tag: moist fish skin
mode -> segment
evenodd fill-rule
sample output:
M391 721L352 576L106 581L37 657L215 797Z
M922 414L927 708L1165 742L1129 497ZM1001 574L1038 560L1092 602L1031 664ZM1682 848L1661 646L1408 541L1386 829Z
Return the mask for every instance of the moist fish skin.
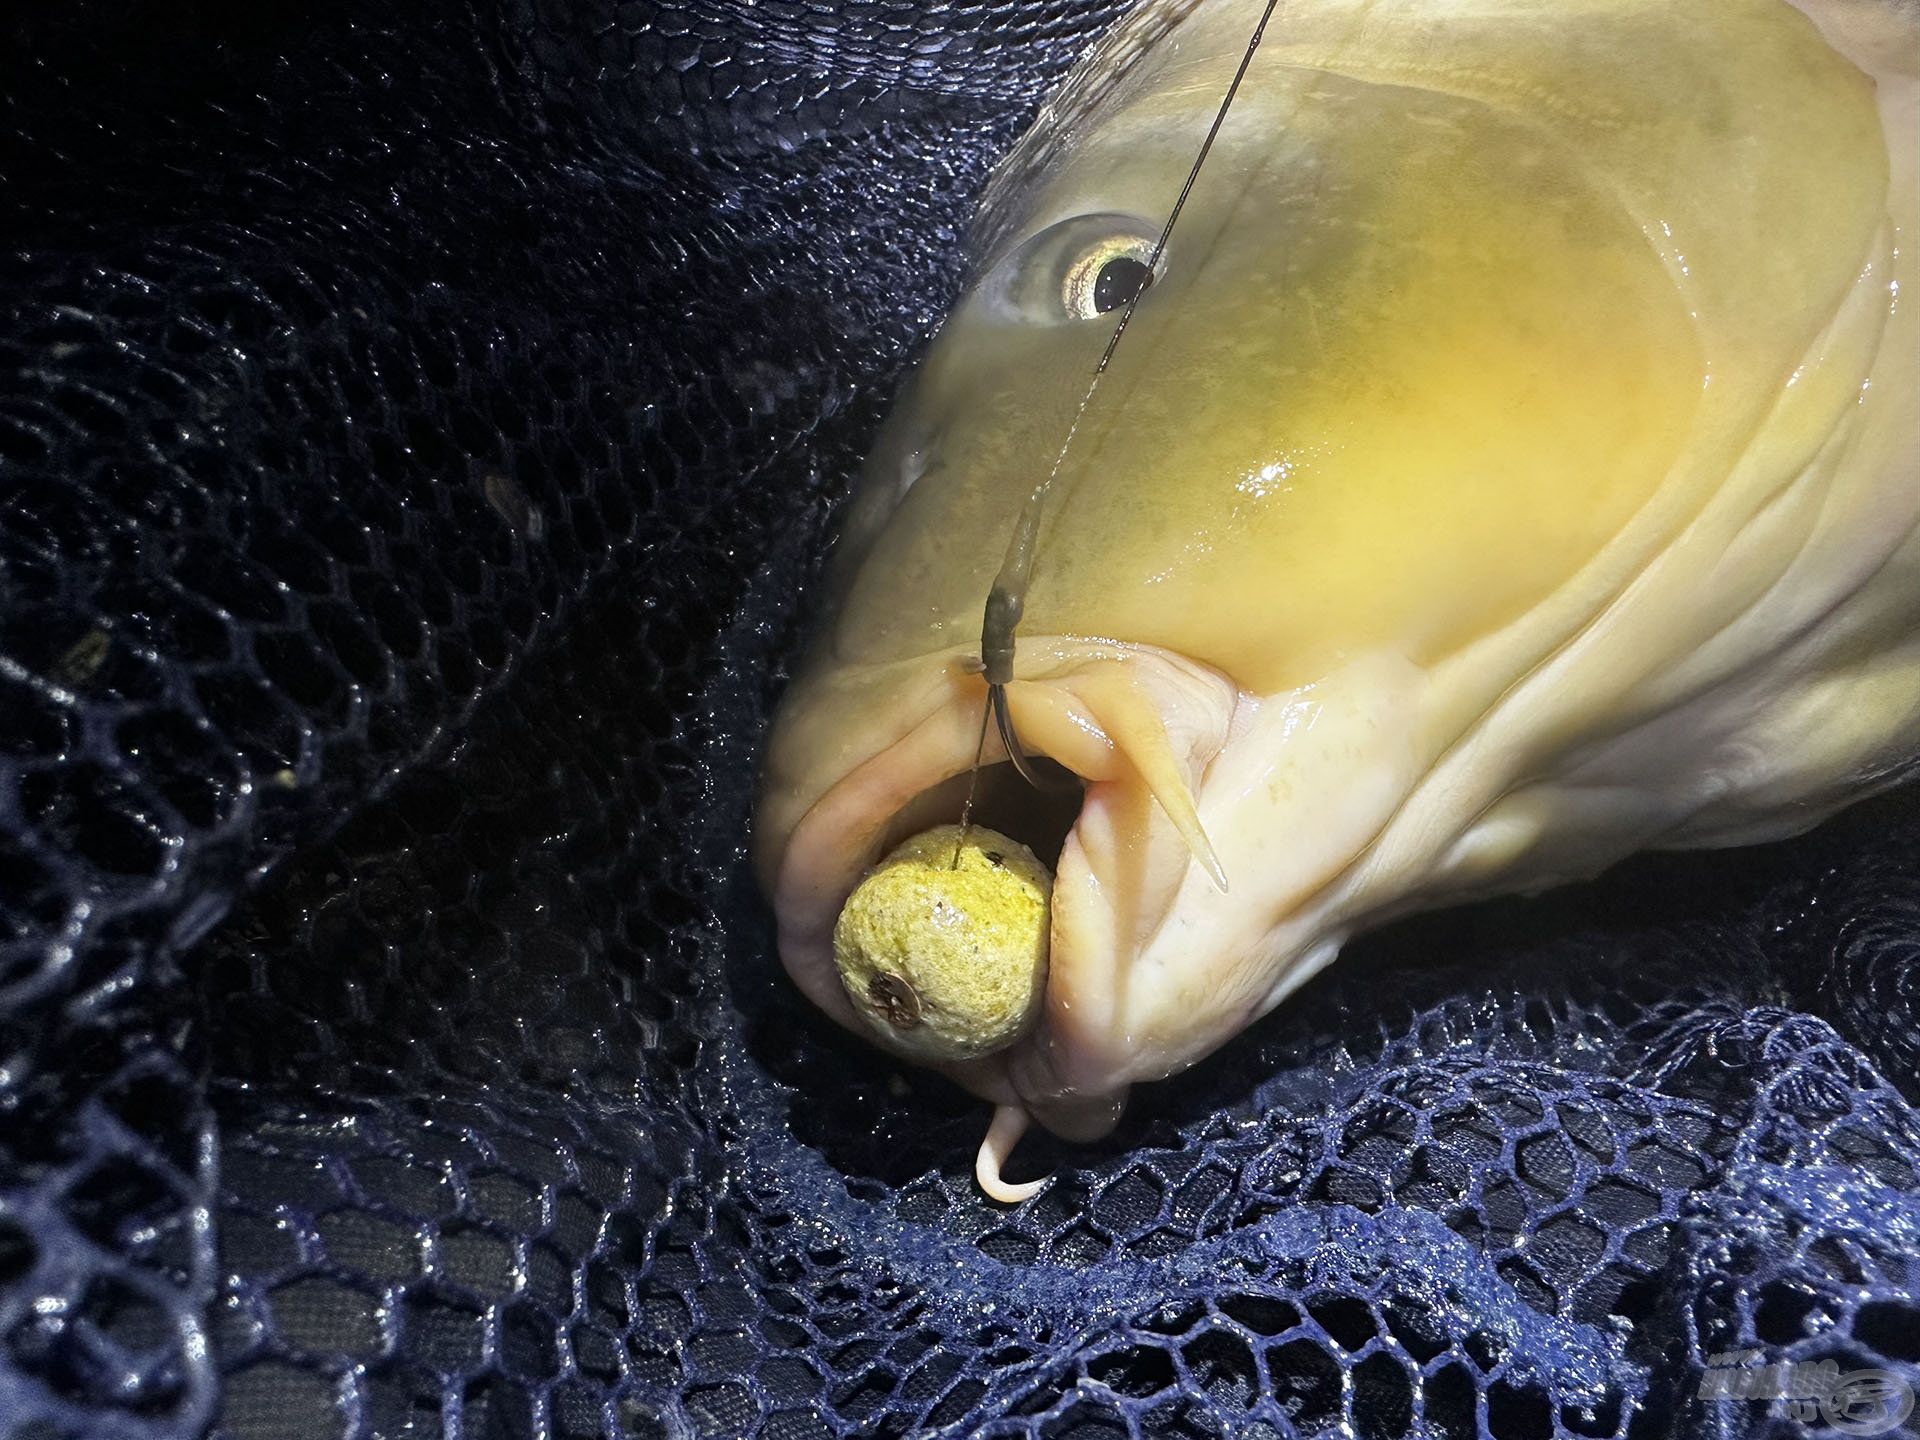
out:
M1047 505L1009 700L1027 747L1074 772L1084 789L1056 863L1047 1000L1033 1033L1002 1053L940 1067L977 1093L1074 1139L1110 1129L1131 1084L1194 1065L1335 958L1349 935L1404 913L1585 878L1639 849L1740 845L1789 835L1913 771L1920 744L1920 334L1913 307L1920 208L1920 35L1912 8L1853 0L1292 0L1282 6ZM1260 11L1253 0L1151 0L1084 61L1002 167L981 205L974 277L877 441L839 539L822 633L776 719L754 841L789 973L821 1010L858 1029L831 962L834 917L868 865L908 833L953 818L980 727L980 610L1021 502L1047 471L1113 323L1097 306L1101 266L1143 254L1171 205ZM1155 789L1189 794L1230 884L1223 891L1193 862ZM1022 836L1018 794L987 821Z

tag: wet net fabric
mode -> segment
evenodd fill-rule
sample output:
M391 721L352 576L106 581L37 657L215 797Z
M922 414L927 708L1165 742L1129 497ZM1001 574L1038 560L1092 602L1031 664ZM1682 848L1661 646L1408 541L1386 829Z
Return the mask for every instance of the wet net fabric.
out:
M1712 1390L1731 1365L1785 1364L1920 1384L1920 795L1889 795L1796 842L1749 853L1640 860L1577 892L1428 918L1375 937L1195 1074L1139 1093L1119 1133L1095 1148L1028 1143L1015 1175L1052 1167L1052 1188L1006 1211L971 1186L980 1108L818 1022L782 979L743 856L759 734L801 631L829 516L905 362L956 288L963 223L990 164L1115 5L877 0L183 8L124 1L14 20L0 69L0 1440L883 1435L1522 1437L1858 1433L1875 1415Z

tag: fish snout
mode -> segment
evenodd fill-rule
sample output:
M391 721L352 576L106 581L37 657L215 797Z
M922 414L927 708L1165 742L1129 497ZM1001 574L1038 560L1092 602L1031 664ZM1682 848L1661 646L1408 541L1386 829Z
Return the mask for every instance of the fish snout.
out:
M827 971L833 925L848 896L880 858L907 837L958 820L972 790L975 820L1027 844L1051 868L1058 862L1090 795L1141 794L1160 797L1192 827L1190 789L1221 740L1237 692L1218 672L1146 647L1033 637L1023 639L1016 678L1007 688L1009 719L1042 782L1037 788L1019 779L997 729L984 721L988 692L977 654L958 648L916 661L815 675L799 682L772 740L756 846L779 919L783 958L811 996L837 1018L846 1018ZM1163 886L1184 868L1184 844L1176 827L1159 866Z
M802 697L774 744L773 774L806 769L801 750L820 750L814 763L838 768L806 805L767 806L770 816L794 815L785 836L769 840L782 962L825 1013L897 1054L927 1064L925 1051L876 1032L844 992L834 960L834 929L847 899L880 859L907 838L958 820L972 790L975 822L1019 840L1054 871L1044 995L1031 1027L998 1051L937 1066L995 1104L1016 1106L1064 1138L1091 1139L1113 1128L1133 1080L1167 1076L1217 1047L1333 954L1346 921L1341 906L1314 902L1364 851L1414 778L1404 702L1419 676L1411 667L1362 666L1292 696L1253 697L1215 669L1156 647L1026 636L1007 696L1012 725L1035 767L1056 781L1036 789L1018 777L993 725L982 725L987 690L974 655L958 650L855 677L842 670ZM833 715L890 716L885 728L849 740Z

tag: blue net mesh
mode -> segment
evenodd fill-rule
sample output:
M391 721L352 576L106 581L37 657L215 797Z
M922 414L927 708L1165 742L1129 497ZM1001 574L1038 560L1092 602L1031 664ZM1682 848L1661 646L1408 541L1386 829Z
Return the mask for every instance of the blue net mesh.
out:
M1574 892L1423 918L1373 937L1195 1073L1140 1091L1118 1134L1093 1147L1030 1141L1019 1162L1058 1179L1017 1209L985 1202L969 1175L983 1116L968 1097L873 1053L795 1002L743 860L759 736L797 641L831 512L900 370L959 282L961 227L990 163L1116 6L1059 0L582 3L270 10L119 2L13 20L0 125L0 632L0 1435L4 1440L883 1435L1521 1437L1857 1433L1893 1412L1821 1375L1919 1384L1920 794L1890 795L1795 843L1739 854L1642 859Z

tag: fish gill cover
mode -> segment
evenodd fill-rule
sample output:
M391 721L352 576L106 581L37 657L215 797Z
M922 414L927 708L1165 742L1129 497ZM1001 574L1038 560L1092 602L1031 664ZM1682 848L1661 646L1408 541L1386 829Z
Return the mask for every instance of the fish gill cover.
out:
M791 995L743 861L757 740L799 631L826 521L902 365L957 287L966 217L991 163L1117 6L1070 0L767 0L287 8L118 2L18 13L0 70L0 1436L3 1440L730 1435L1727 1435L1870 1426L1890 1411L1841 1407L1831 1377L1877 1376L1895 1398L1919 1381L1920 804L1909 790L1764 852L1640 861L1577 893L1432 917L1376 937L1204 1068L1142 1094L1111 1141L1036 1153L1059 1180L1011 1212L972 1189L975 1105L836 1032Z

